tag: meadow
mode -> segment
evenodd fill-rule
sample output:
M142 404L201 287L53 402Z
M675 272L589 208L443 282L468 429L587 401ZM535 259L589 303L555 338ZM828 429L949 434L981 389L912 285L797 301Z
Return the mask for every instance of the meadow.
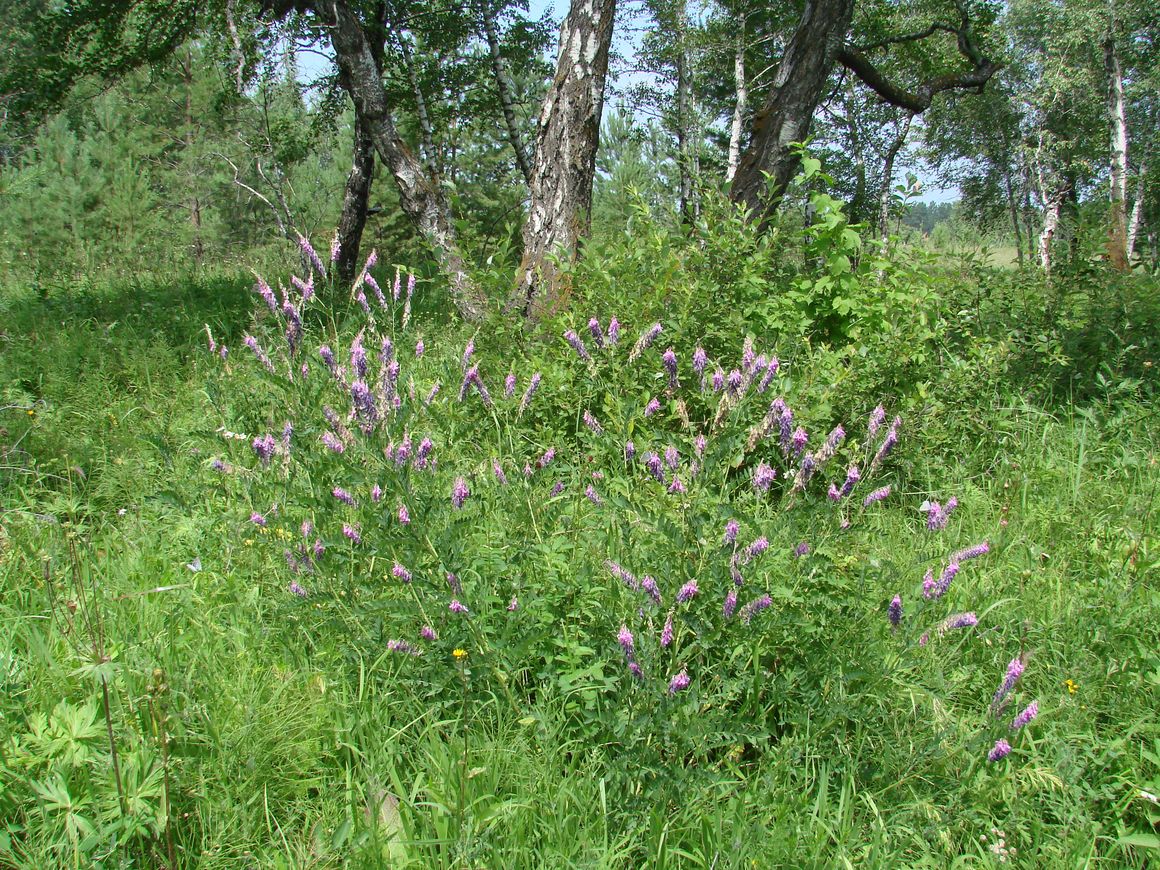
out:
M1039 275L896 252L889 264L867 260L856 282L802 282L812 253L778 284L783 251L737 241L725 221L708 247L649 233L590 252L565 309L529 326L495 316L484 330L446 319L437 281L383 265L363 273L354 303L326 284L325 268L266 276L273 290L240 269L44 284L10 281L0 301L0 867L1147 867L1160 849L1160 629L1157 384L1160 306L1155 279L1079 267L1048 285Z

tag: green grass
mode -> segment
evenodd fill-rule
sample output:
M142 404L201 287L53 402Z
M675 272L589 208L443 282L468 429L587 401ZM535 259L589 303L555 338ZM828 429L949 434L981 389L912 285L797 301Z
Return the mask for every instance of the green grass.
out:
M205 445L213 433L201 324L236 346L251 310L247 278L225 276L186 285L76 288L44 298L9 290L0 300L0 494L0 867L165 867L170 851L182 867L684 867L989 866L998 864L981 838L1001 828L1018 867L1146 866L1156 855L1157 808L1142 793L1160 793L1160 600L1157 540L1160 476L1155 408L1127 394L1105 402L1041 404L1008 390L1001 405L956 408L987 421L933 453L916 446L905 454L904 480L937 482L963 502L952 523L953 540L966 544L988 536L1003 556L963 572L953 595L1002 613L1007 632L905 658L887 634L879 608L900 585L895 558L914 545L922 491L905 492L865 533L873 558L849 569L862 585L868 614L835 641L868 644L843 660L858 666L820 676L815 703L787 707L780 737L730 756L710 771L676 765L649 788L618 746L580 740L566 691L547 683L514 704L495 692L462 708L454 697L430 706L410 692L398 659L375 647L351 649L319 643L281 593L284 568L201 487ZM984 705L1013 648L1030 654L1025 690L1041 702L1035 735L1004 774L985 765L976 718L954 712ZM138 819L155 827L143 836L126 828L92 846L85 823L107 832L121 815L101 701L106 684L125 798L139 800ZM807 687L787 682L787 698L807 698ZM69 735L68 721L92 726Z

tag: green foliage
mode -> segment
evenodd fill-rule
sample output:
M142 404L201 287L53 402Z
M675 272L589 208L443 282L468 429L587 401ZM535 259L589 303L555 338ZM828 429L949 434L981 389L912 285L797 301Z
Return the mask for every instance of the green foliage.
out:
M374 309L374 319L309 306L293 383L280 353L284 324L264 310L247 323L252 277L229 276L163 292L149 283L5 292L0 546L0 759L3 860L22 866L122 865L587 866L933 865L991 861L996 828L1020 866L1056 866L1095 856L1114 866L1146 863L1154 821L1156 677L1156 449L1144 362L1099 340L1082 345L1113 388L1069 396L1036 391L1051 360L1014 352L1006 333L1056 292L1022 275L949 260L927 266L944 323L923 367L893 368L890 331L880 334L882 366L791 333L754 335L753 347L777 352L782 365L763 394L754 382L734 405L711 390L714 368L741 368L745 322L710 292L710 277L761 256L751 236L720 218L688 240L642 213L633 241L602 249L610 274L582 264L575 285L579 308L625 321L617 349L597 352L585 321L565 312L530 335L501 322L475 334L433 317L430 286L420 281L406 329L399 308ZM390 335L399 364L400 407L368 436L349 418L350 397L315 356L325 342L351 376L350 341L361 329L376 393L381 335ZM779 393L816 446L837 420L855 421L835 456L797 496L777 432L747 444ZM835 507L823 493L878 447L861 425L887 370L906 379L892 405L905 416L898 449ZM765 592L773 603L746 623L722 616L733 548L721 544L727 520L740 521L739 552L763 534L772 546L743 565L738 610ZM923 571L942 572L950 553L986 538L993 552L965 563L942 600L921 598ZM1100 315L1108 332L1130 336L1151 290L1132 280ZM67 625L70 599L81 636L87 613L100 614L110 662L77 656ZM262 467L249 442L292 421L291 455ZM1028 667L1001 719L988 709L1007 662L1024 653ZM653 480L642 457L675 446L684 495ZM434 468L399 467L382 449L433 437ZM291 572L305 518L327 547L310 574ZM138 802L120 816L99 675L106 675L123 792ZM771 240L790 281L819 267L797 256L788 223ZM463 347L469 338L494 414L472 388L460 403ZM609 573L605 559L658 582L664 608ZM341 456L321 445L328 403L352 436ZM926 531L922 501L959 499L944 531ZM972 609L980 624L919 639L949 614ZM631 364L628 347L655 317L665 331ZM242 343L244 325L278 364L272 377ZM616 634L630 629L643 681L630 674ZM1033 698L1040 717L1012 739L1009 720ZM469 613L453 614L444 569L456 572ZM708 390L689 364L700 335L706 335ZM884 612L896 591L904 598L903 626L892 632ZM206 352L203 321L230 350L226 363ZM759 462L779 469L768 494L752 488ZM677 349L679 386L670 394L662 350ZM581 362L560 335L573 328L596 362ZM534 371L544 380L522 417L517 406ZM1002 763L984 759L999 736L1016 747ZM860 496L889 481L892 495L864 509ZM472 493L459 511L449 497L460 475ZM668 679L685 669L691 686L670 696ZM698 593L674 607L676 591L695 577ZM389 650L391 639L424 648L420 657ZM357 508L334 499L335 484L355 494ZM342 537L342 524L361 525L361 544ZM391 573L396 559L414 575L408 585ZM501 386L510 370L520 381L510 400ZM422 403L433 380L445 384L429 408ZM76 564L86 597L67 591ZM599 436L582 423L586 409L604 426ZM1143 373L1139 385L1116 388L1128 371ZM660 641L671 608L674 639ZM400 499L413 522L398 524Z

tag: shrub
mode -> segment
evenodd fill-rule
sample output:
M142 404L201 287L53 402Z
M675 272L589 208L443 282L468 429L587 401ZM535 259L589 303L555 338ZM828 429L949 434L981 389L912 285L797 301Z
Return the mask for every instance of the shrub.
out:
M259 280L274 326L233 353L209 344L227 362L210 390L225 423L223 452L208 464L224 508L235 517L240 534L269 543L284 566L266 590L285 601L287 641L397 657L396 683L425 709L452 714L462 705L497 697L517 713L559 699L579 739L619 747L617 766L639 792L680 782L687 773L719 771L815 718L838 732L906 717L890 711L901 682L916 681L983 626L975 612L953 613L948 592L960 567L990 551L987 542L965 549L931 543L950 520L955 505L931 503L908 552L882 539L882 501L891 498L892 451L903 435L902 420L879 406L858 409L863 422L846 430L815 383L745 339L738 358L674 344L661 321L632 329L603 314L563 330L559 341L500 367L468 337L465 347L409 323L409 297L384 292L365 269L353 292L364 314L327 336L304 329L314 284L299 280L280 296ZM981 700L974 734L958 736L997 763L1006 752ZM869 654L909 662L903 674L865 660Z

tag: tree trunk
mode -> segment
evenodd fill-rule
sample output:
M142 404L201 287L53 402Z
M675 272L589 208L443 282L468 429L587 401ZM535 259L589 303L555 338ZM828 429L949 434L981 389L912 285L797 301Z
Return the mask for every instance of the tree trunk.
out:
M781 60L776 76L764 105L755 115L750 145L742 156L731 186L731 198L758 213L764 214L775 207L798 168L798 159L790 148L790 143L803 141L808 137L813 115L852 20L855 0L806 0L802 16ZM772 201L766 202L766 172L773 184Z
M1022 270L1024 263L1024 254L1022 246L1023 242L1017 206L1009 170L1004 177L1009 210L1016 241L1016 250L1018 267Z
M676 129L679 183L679 206L682 222L687 225L693 223L692 184L692 162L690 154L690 131L691 79L689 67L690 61L687 43L687 28L686 5L684 0L680 0L674 7L677 42L675 63L676 67L677 107Z
M904 145L914 116L908 113L905 117L894 139L889 147L884 161L882 181L880 191L879 230L883 251L886 251L889 243L889 227L890 207L892 200L891 192L896 158Z
M342 210L336 234L338 251L334 266L338 282L344 286L353 283L358 263L362 236L367 218L369 197L372 185L374 165L374 142L357 116L354 127L352 167L345 186Z
M854 190L847 209L850 224L860 223L867 211L866 197L867 193L866 163L863 145L855 119L855 110L853 102L855 85L851 78L847 83L843 96L844 124L849 140L849 156L853 159L854 173Z
M460 314L468 320L478 320L483 314L484 302L467 273L465 260L460 252L449 205L439 188L426 176L420 163L398 134L385 98L383 84L369 43L358 19L343 0L329 0L313 7L329 26L330 39L340 70L349 86L356 111L383 162L390 171L397 185L402 209L432 247L449 282L452 297Z
M509 140L516 159L517 165L527 184L531 185L531 169L525 147L521 139L512 99L512 85L500 51L500 43L495 24L494 14L487 0L480 3L480 14L489 49L492 69Z
M732 182L737 171L740 160L742 127L747 103L747 86L745 68L745 29L743 21L735 50L734 69L736 96L730 134L726 180Z
M524 251L512 304L527 315L546 308L565 291L564 277L553 262L554 257L576 260L580 239L588 233L593 181L616 0L574 0L561 26L557 70L542 104L531 176L529 213L523 231Z
M1128 227L1126 251L1129 262L1134 254L1142 218L1143 206L1145 194L1146 163L1139 166L1135 198Z
M1110 125L1110 202L1108 248L1108 260L1111 267L1120 272L1127 270L1129 257L1127 239L1126 189L1127 185L1127 130L1121 65L1113 36L1109 33L1104 43L1105 65L1109 80L1107 105Z
M194 130L195 126L192 99L193 78L191 50L187 48L182 69L182 75L185 94L184 109L184 128L183 159L188 167L193 161ZM197 193L196 174L190 167L189 176L190 195L189 204L190 221L193 233L192 250L194 262L200 264L204 255L204 245L202 235L202 223L200 203Z
M403 59L404 65L415 102L420 134L420 151L432 179L436 179L442 174L434 142L433 128L424 94L421 87L407 35L400 32L397 37Z

